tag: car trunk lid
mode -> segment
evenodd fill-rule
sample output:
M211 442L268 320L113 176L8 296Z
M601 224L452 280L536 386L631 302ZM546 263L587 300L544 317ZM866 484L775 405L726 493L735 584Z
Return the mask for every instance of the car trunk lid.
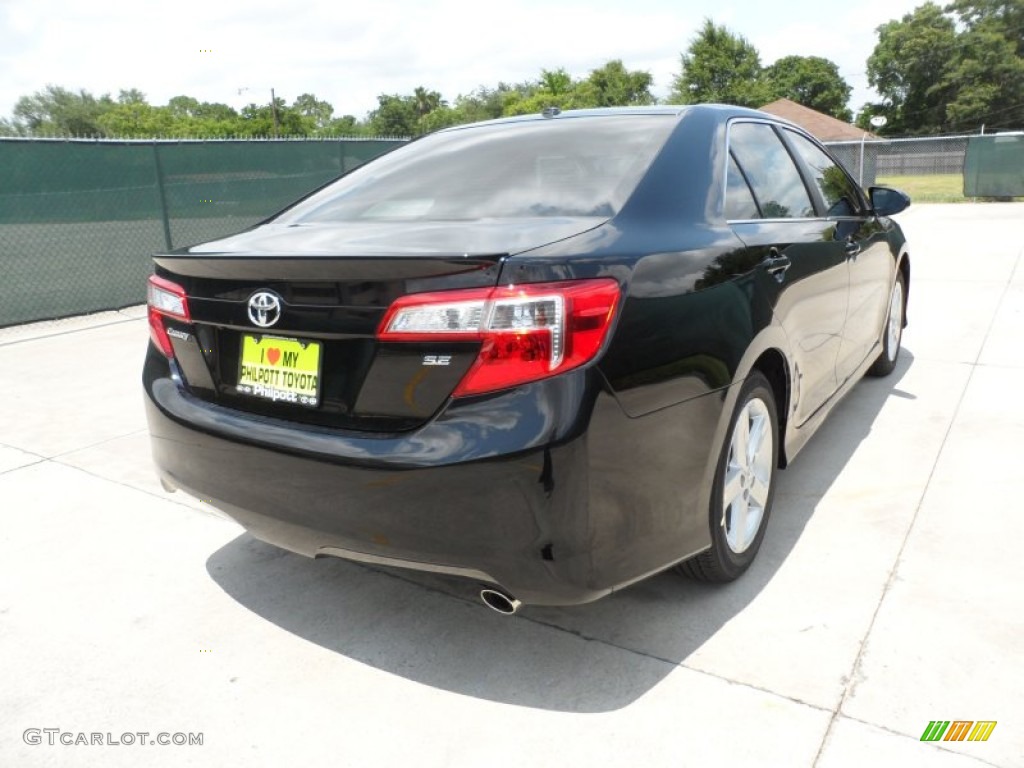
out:
M157 274L181 286L187 294L191 323L164 319L184 383L195 396L230 408L323 427L386 432L414 429L440 410L478 355L479 343L443 339L426 343L380 343L375 333L388 307L400 296L462 288L486 288L496 285L504 256L576 234L600 223L587 218L523 222L400 223L263 226L228 238L155 256ZM259 295L277 306L269 325L259 326ZM302 374L304 386L289 387Z

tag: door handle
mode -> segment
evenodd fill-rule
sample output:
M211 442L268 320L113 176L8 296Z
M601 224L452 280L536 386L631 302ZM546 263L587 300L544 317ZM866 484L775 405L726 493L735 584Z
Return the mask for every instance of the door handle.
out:
M861 251L861 246L859 242L852 240L847 240L844 245L844 248L847 254L848 258L852 258L858 255Z
M784 278L785 273L791 265L791 261L787 256L782 255L777 249L773 248L769 250L769 255L762 261L762 265L768 273L781 283Z

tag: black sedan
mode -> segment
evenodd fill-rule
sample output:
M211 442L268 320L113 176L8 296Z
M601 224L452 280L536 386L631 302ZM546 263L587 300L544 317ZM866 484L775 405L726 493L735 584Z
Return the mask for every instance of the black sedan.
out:
M247 232L157 256L148 291L151 338L143 376L153 453L166 488L186 490L222 509L259 538L295 552L458 575L479 582L484 602L506 614L525 604L569 604L590 601L672 566L703 580L732 581L752 563L765 534L777 476L863 374L887 375L897 363L911 273L904 236L890 216L910 204L902 192L876 187L865 193L819 143L796 126L759 112L719 105L559 112L452 128L409 143L349 173Z

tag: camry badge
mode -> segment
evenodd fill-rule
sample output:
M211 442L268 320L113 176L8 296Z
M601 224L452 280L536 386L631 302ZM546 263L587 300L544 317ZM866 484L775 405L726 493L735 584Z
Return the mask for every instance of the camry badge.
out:
M264 328L272 326L279 320L281 312L281 300L277 295L269 291L259 291L251 296L248 302L248 316L253 324Z

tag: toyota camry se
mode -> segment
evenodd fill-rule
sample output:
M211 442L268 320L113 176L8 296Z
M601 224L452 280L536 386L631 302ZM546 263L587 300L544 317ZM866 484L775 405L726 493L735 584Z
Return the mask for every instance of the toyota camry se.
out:
M401 146L330 183L259 225L234 236L157 255L148 287L150 342L142 376L154 458L165 487L201 496L262 540L294 552L456 575L479 583L485 603L506 614L525 604L574 604L593 600L670 567L706 581L732 581L749 568L766 534L778 471L791 462L836 404L865 373L885 375L895 368L905 322L910 270L905 237L891 216L910 204L905 194L879 186L864 191L819 142L798 127L758 111L715 105L574 111L512 118L447 129Z

